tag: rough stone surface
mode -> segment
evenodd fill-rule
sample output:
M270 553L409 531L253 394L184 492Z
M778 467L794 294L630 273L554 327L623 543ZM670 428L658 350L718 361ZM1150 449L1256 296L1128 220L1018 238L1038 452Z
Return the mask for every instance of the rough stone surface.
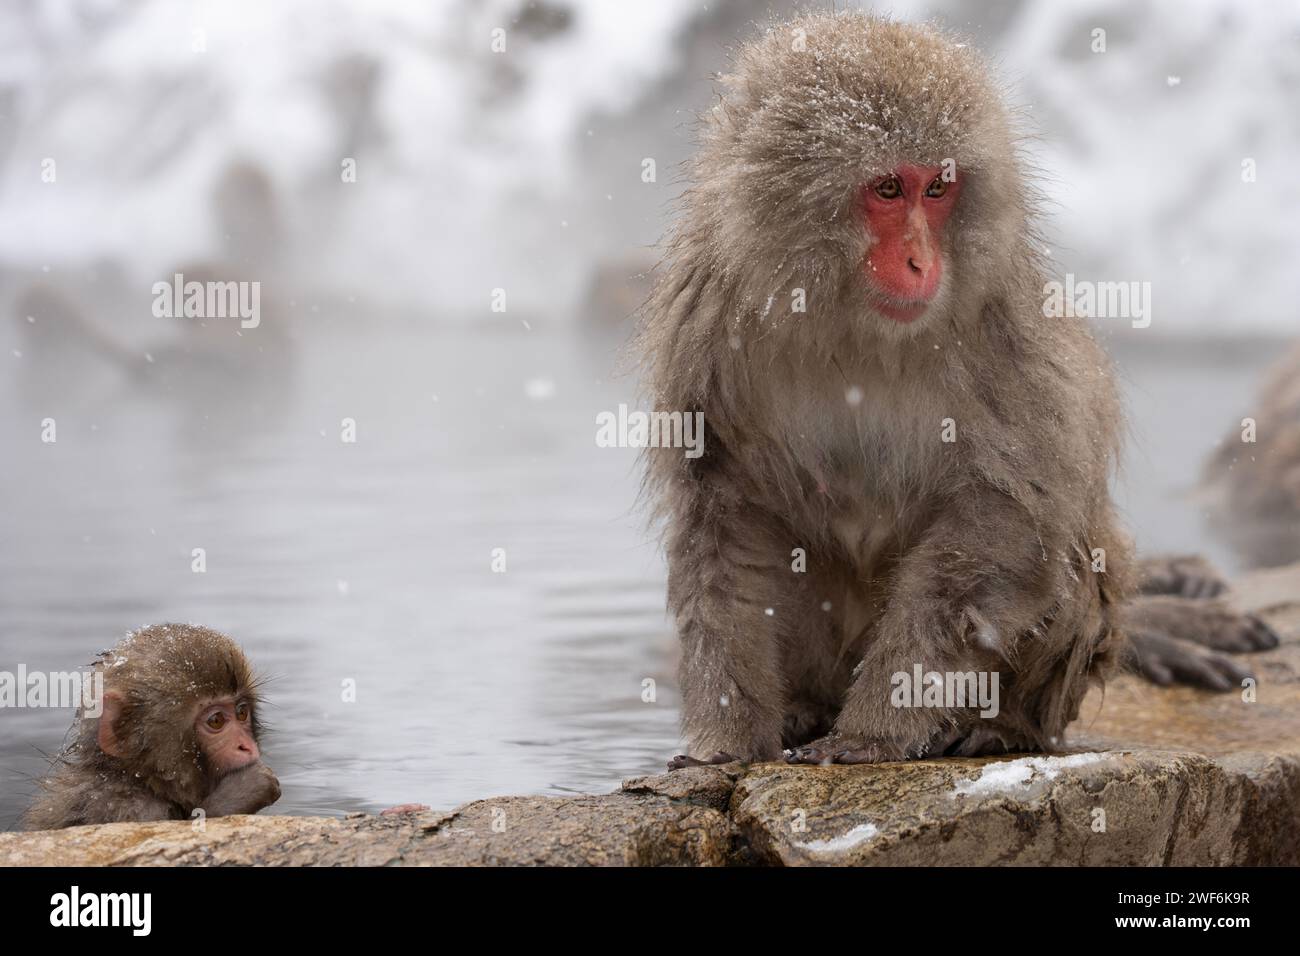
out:
M1253 656L1261 679L1257 701L1181 688L1160 689L1131 678L1119 678L1089 697L1068 741L1072 753L986 759L951 759L855 767L794 767L778 764L697 768L627 780L619 793L569 798L513 797L476 801L455 810L386 817L308 818L264 816L209 820L203 833L184 823L121 824L39 833L0 833L0 865L985 865L1165 865L1300 864L1300 565L1250 575L1237 585L1241 604L1265 616L1284 637L1282 647Z
M462 865L721 865L733 859L733 828L724 814L707 807L663 797L610 795L573 798L515 797L476 801L451 812L335 818L248 816L209 820L203 833L184 823L118 824L25 834L0 834L0 865Z

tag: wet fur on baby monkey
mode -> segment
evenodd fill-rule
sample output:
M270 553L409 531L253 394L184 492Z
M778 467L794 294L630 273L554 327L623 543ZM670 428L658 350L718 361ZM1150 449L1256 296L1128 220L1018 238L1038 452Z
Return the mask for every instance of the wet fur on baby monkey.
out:
M102 678L102 700L80 710L66 747L55 760L23 822L27 829L52 829L78 825L130 821L189 820L200 810L208 817L255 813L279 799L281 789L273 772L261 761L258 683L242 650L232 639L216 631L196 625L159 624L129 634L94 664L94 676Z
M647 312L641 343L656 409L704 413L705 454L690 460L674 449L649 450L649 487L666 521L670 605L680 637L683 726L692 753L672 765L728 759L858 762L1059 748L1091 681L1101 680L1121 653L1116 608L1130 594L1131 547L1115 518L1107 482L1118 451L1121 415L1110 364L1082 319L1043 317L1044 270L1031 216L1035 205L1000 91L978 54L930 28L842 12L811 15L772 28L738 50L716 106L703 117L702 142ZM890 702L894 675L924 672L1000 674L998 716L982 719L978 707L899 707Z

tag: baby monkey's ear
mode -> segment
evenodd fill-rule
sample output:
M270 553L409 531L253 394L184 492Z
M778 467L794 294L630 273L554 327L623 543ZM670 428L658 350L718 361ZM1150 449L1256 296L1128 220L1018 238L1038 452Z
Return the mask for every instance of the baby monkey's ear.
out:
M124 700L122 694L116 691L106 691L103 696L102 709L97 732L97 742L101 751L110 756L121 756L122 744L116 730L116 725L124 709Z

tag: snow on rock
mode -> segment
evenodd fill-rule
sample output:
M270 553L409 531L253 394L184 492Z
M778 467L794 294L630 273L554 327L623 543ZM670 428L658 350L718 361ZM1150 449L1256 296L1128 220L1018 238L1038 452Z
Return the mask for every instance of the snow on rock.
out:
M1002 794L1038 783L1050 782L1058 777L1062 771L1103 762L1114 755L1100 753L1082 753L1062 757L1050 756L1038 756L1021 758L989 765L984 768L977 777L957 783L951 792L951 796L986 796Z
M856 826L839 836L822 839L810 840L801 844L803 848L815 854L837 854L849 850L858 845L873 838L880 832L875 823L867 822Z

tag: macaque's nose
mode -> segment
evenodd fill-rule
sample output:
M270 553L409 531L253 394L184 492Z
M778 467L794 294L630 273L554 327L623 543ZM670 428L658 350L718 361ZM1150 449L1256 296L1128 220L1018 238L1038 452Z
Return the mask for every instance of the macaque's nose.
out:
M939 268L938 253L927 223L918 213L913 213L909 222L909 228L905 243L907 273L916 284L915 292L919 297L928 298L937 290Z
M245 754L252 760L260 759L260 753L256 742L250 736L239 742L237 749L241 754Z
M910 217L907 239L908 267L920 278L924 279L933 269L936 257L934 246L928 225L916 211Z

